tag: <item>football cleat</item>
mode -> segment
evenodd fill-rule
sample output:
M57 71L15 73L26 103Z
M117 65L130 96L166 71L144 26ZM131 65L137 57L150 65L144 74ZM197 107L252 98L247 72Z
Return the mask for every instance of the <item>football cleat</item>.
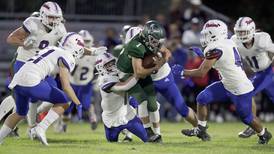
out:
M268 130L267 132L267 128L265 128L265 133L261 136L257 136L259 137L258 144L266 144L271 140L272 136L272 135Z
M162 139L161 135L157 134L155 134L149 138L148 141L149 142L158 143L162 143L163 142Z
M132 142L133 140L133 139L127 136L126 135L122 142Z
M199 138L203 141L210 141L210 137L211 138L209 134L206 131L207 127L208 129L207 125L206 127L204 127L200 125L197 125L199 126L191 129L183 129L181 132L183 135L191 137L193 136L197 136Z
M13 132L10 132L9 136L12 137L19 138L20 137L18 132L19 128L17 127L16 127L11 131Z
M243 138L247 138L251 137L251 136L256 134L256 133L251 127L247 127L244 131L238 133L238 137Z
M32 137L36 136L39 141L44 145L48 146L48 144L46 136L45 131L38 127L35 127L31 129L31 135Z
M150 138L154 135L155 135L151 127L147 127L149 128L145 128L145 129L147 133L148 138Z

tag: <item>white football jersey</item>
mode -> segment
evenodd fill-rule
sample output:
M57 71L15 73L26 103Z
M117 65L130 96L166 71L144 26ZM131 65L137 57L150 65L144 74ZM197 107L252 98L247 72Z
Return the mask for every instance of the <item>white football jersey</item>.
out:
M271 58L269 57L268 52L270 52L274 53L274 45L269 34L264 32L256 32L254 38L254 42L253 46L249 49L246 48L243 44L243 43L238 40L235 35L232 36L232 40L236 43L237 47L242 58L247 61L247 62L253 71L256 72L264 70L270 66L272 62Z
M81 58L76 60L76 64L75 68L72 72L70 78L70 82L74 85L85 85L89 83L93 78L94 76L94 72L96 57L94 56L84 56Z
M99 84L101 96L102 97L101 106L103 111L102 114L102 119L106 127L110 128L113 127L117 127L121 125L125 125L126 124L136 116L136 112L134 108L130 105L129 104L127 95L119 95L115 93L112 92L108 93L102 89L107 89L105 88L110 87L116 83L120 81L119 80L118 76L106 75L102 76L99 76Z
M168 63L166 63L156 72L158 73L152 74L151 75L153 81L157 81L162 79L168 76L171 70L171 69ZM125 39L125 43L127 43L135 36L142 31L142 28L138 27L132 27L127 31Z
M26 49L21 46L17 48L18 55L16 60L23 61L21 62L26 62L28 59L32 57L36 54L41 50L49 46L55 46L57 45L57 41L63 37L67 32L65 27L64 24L60 23L57 27L55 27L49 32L47 31L45 26L42 24L41 19L40 17L28 17L23 23L23 27L26 31L30 33L28 37L32 37L35 38L35 41L31 49Z
M68 51L66 51L60 48L52 46L44 49L39 52L39 54L29 59L19 70L14 76L9 86L10 89L14 88L17 85L28 87L31 87L36 85L40 83L40 81L44 79L48 76L55 76L59 71L58 61L61 60L67 68L71 71L74 69L75 65L75 60L72 54Z
M241 58L234 42L230 39L227 39L218 41L215 42L210 44L205 48L204 53L206 58L209 59L218 57L218 59L215 63L213 67L214 68L218 71L221 77L221 81L223 84L226 90L230 92L235 95L240 95L245 94L253 90L254 88L251 82L247 77L243 69L242 70L242 65Z

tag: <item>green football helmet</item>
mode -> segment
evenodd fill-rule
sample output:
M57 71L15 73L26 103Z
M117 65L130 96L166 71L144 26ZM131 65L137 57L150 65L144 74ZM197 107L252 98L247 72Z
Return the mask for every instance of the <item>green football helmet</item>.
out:
M154 20L150 20L145 24L143 29L141 33L141 37L142 37L145 44L148 49L154 53L158 52L158 51L161 47L164 44L166 35L164 27L158 22Z

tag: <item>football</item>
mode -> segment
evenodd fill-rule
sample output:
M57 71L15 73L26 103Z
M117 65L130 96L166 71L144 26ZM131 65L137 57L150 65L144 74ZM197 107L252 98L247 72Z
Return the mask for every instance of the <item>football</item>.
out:
M151 68L155 66L154 59L152 59L158 55L155 54L147 54L149 55L145 55L144 59L143 57L142 66L145 68Z

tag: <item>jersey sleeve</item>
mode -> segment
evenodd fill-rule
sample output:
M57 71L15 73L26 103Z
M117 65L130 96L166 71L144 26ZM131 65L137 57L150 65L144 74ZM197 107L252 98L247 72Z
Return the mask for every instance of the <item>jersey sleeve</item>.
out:
M217 59L218 61L219 57L220 59L223 53L224 52L220 49L216 48L215 49L211 49L206 52L205 54L205 58L209 60L216 59Z
M146 50L143 44L139 43L141 42L134 41L134 42L128 44L127 48L126 48L128 51L128 55L132 57L139 58L144 58L144 57Z
M111 92L111 88L118 82L119 82L119 81L118 77L109 75L107 75L99 77L101 78L100 81L101 81L100 86L101 89L106 92L109 93Z
M261 48L263 48L263 49L272 53L274 53L274 45L270 36L268 33L263 33L261 39L260 37L260 41L259 43Z
M29 33L34 33L38 30L38 26L36 22L34 17L30 17L26 19L25 19L22 26L25 31Z
M74 58L71 56L64 54L58 58L58 64L59 66L59 62L60 60L71 73L73 71L75 67L75 63L76 63Z

